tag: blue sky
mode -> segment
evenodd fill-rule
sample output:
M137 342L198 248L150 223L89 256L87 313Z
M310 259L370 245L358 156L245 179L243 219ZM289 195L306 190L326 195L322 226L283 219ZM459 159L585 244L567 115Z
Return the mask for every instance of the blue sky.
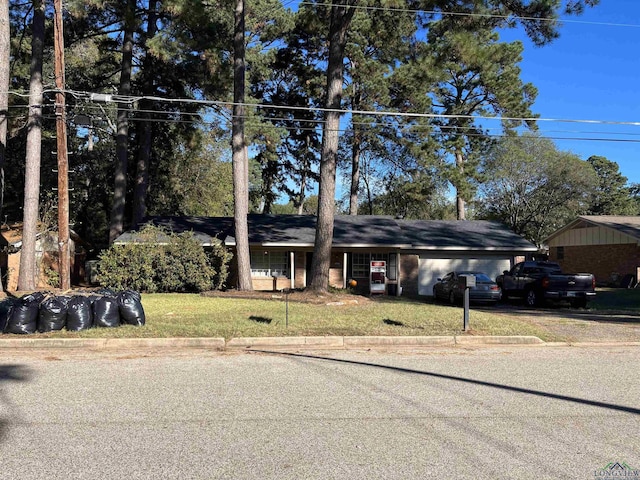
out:
M540 134L553 139L558 149L574 153L584 160L593 155L603 156L617 163L622 174L628 178L629 183L640 183L640 4L640 0L600 0L602 4L586 9L581 16L566 16L559 30L560 37L544 47L536 47L530 42L522 29L518 28L502 32L502 41L521 40L525 47L521 64L523 81L533 83L538 88L538 97L532 109L540 118L574 120L596 120L604 123L557 122L539 121ZM284 1L285 6L296 10L300 0ZM638 122L639 125L615 125L616 122ZM490 120L485 126L492 127Z
M567 17L560 30L560 38L545 47L534 47L519 29L511 31L502 36L503 40L522 39L525 45L521 66L523 80L534 84L538 89L538 97L532 109L543 118L597 120L607 122L640 122L640 0L601 0L601 4L586 10L583 15ZM634 142L593 141L589 140L553 140L559 149L572 152L585 159L592 155L600 155L618 163L621 172L631 183L640 182L640 126L547 122L538 122L542 134L551 138L556 137L626 139Z

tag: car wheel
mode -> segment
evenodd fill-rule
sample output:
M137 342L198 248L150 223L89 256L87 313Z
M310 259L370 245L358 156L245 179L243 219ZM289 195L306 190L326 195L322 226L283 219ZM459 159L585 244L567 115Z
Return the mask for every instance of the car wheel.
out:
M450 292L449 299L449 303L453 305L455 305L455 296L453 292Z
M538 305L539 301L538 295L536 291L532 289L526 292L525 297L525 301L528 307L534 307Z
M438 297L436 288L434 286L433 291L433 295L434 301L438 301Z

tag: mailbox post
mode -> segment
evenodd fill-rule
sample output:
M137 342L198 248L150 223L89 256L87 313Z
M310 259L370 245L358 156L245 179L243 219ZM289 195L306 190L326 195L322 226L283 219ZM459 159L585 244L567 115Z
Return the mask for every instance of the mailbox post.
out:
M469 318L470 288L476 286L476 279L475 275L461 275L460 277L463 288L464 286L463 307L463 329L465 332L469 330Z

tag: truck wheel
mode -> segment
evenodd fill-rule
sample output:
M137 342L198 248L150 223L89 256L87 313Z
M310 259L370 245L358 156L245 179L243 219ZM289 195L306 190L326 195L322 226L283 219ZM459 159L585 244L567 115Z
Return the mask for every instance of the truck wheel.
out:
M449 298L449 302L451 305L455 305L455 297L453 292L450 292Z
M539 301L538 295L536 291L532 289L529 289L525 294L525 301L528 307L534 307L538 305Z

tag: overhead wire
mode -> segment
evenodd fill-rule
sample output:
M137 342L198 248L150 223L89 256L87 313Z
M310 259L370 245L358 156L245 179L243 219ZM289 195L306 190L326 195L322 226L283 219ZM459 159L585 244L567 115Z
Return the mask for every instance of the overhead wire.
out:
M640 121L625 121L594 119L585 119L538 117L534 116L524 117L477 115L410 112L404 112L388 110L373 110L339 109L311 106L292 106L272 104L227 101L183 98L170 98L154 96L123 96L121 102L126 103L134 103L143 99L157 102L195 104L206 106L243 106L253 108L258 108L297 111L307 111L372 116L381 116L415 118L434 118L502 121L567 123L611 125L640 126ZM92 93L66 90L65 92L88 96Z
M563 18L547 18L512 15L504 15L491 13L458 12L435 10L429 10L392 7L358 5L354 5L342 3L326 2L313 2L304 0L299 2L299 5L321 6L331 7L330 6L346 7L358 10L366 10L377 11L382 10L403 13L420 13L432 15L489 18L495 18L546 22L557 22L618 27L640 28L640 24L633 24L609 22L602 22L578 20Z
M208 121L202 117L210 115L216 115L222 117L223 121L228 123L231 119L224 115L224 110L215 109L210 112L190 112L147 109L143 110L131 109L129 120L136 122L150 121L162 123L213 125L220 125L221 121ZM628 137L639 136L640 133L616 131L612 132L580 130L554 130L548 131L542 130L543 137L554 140L589 141L631 143L639 143L640 140L632 138L616 138L594 137L593 135ZM496 138L505 137L504 133L489 133L499 128L480 127L484 133L477 133L469 132L473 127L428 124L426 125L409 125L401 126L400 130L405 132L427 130L436 128L440 130L457 131L469 137L486 136ZM313 124L313 127L301 126L273 125L260 124L255 127L262 129L278 129L308 131L315 131L324 124L324 119L300 119L284 117L261 117L267 121L298 122L305 124ZM333 110L343 113L361 114L385 116L418 117L436 118L441 117L504 120L504 117L446 116L438 114L421 114L405 112L379 111ZM157 101L166 101L170 103L194 103L211 107L223 105L230 106L233 102L203 100L193 99L169 99L161 97L126 97L121 100L128 103L145 99ZM532 118L537 121L560 122L628 126L639 126L640 122L596 120ZM327 109L312 107L292 107L262 104L244 103L244 105L254 107L326 111ZM89 103L74 105L67 105L68 108L78 108L87 109L98 108ZM579 136L551 136L547 133L570 133L574 135L591 135L591 137ZM391 126L398 127L397 123L389 122L375 122L376 126ZM73 91L74 96L81 99L88 93ZM151 114L154 118L137 117L136 113ZM368 126L370 122L357 122L350 122L355 125ZM158 118L159 115L172 116L184 118ZM338 132L347 132L350 128L338 128ZM43 115L43 118L54 119L55 115ZM527 119L514 117L510 119L523 121ZM256 118L245 115L244 118ZM187 120L183 117L194 117ZM101 118L103 111L97 118ZM43 105L47 107L54 105ZM15 105L11 107L21 107Z

